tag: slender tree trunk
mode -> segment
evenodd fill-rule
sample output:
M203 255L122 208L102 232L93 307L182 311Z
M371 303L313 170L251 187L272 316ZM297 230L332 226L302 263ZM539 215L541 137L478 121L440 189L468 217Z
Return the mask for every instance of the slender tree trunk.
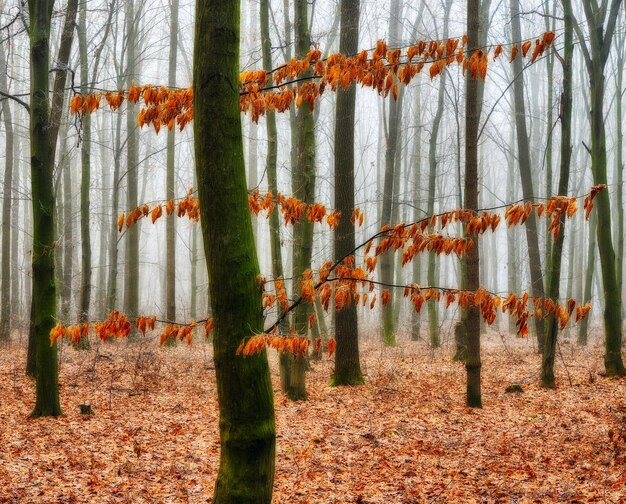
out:
M276 196L278 192L277 169L277 158L278 138L275 112L269 111L266 116L267 140L268 144L267 148L266 167L268 182L268 189ZM278 212L272 212L269 219L272 274L274 278L283 278L283 265L280 234L280 224ZM269 0L260 0L260 24L263 64L264 69L269 72L272 68L271 44L269 24L270 9ZM289 388L290 368L291 357L285 353L279 355L280 365L281 388L283 393L287 393ZM284 324L279 328L282 333L286 330L286 320ZM280 310L276 315L281 315Z
M313 113L308 104L304 104L298 109L297 118L297 125L296 163L293 190L295 197L308 204L313 203L315 195L315 144L314 121ZM311 266L313 231L313 224L304 219L299 223L294 225L293 266L293 288L294 298L300 295L300 280L304 271ZM297 57L302 58L308 53L310 46L310 38L308 24L308 2L304 0L295 0L295 15L296 53ZM302 357L295 357L291 364L290 381L287 396L293 400L306 400L305 380L306 359ZM293 321L293 327L298 334L306 335L307 331L310 306L304 302L295 311Z
M421 136L422 132L421 115L421 87L418 85L413 88L414 96L414 122L415 136L413 146L412 159L412 163L414 173L413 198L414 211L413 216L414 221L418 220L422 217L418 205L420 199L421 179L421 169L422 159L421 150L422 146ZM420 313L412 309L412 323L411 340L416 341L420 340L421 322ZM413 283L420 284L421 278L421 254L413 259L412 270Z
M236 355L236 350L242 340L263 330L261 294L256 283L259 269L248 206L239 103L239 0L197 0L196 7L194 66L194 121L196 169L203 235L208 266L214 325L214 355L220 415L220 462L213 503L271 503L272 494L275 450L275 428L272 389L266 353L245 357Z
M573 19L569 0L564 0L565 29L563 57L563 90L561 96L561 129L560 168L558 196L567 196L570 170L571 150L572 92L572 69L571 65L573 54ZM553 312L547 318L544 350L542 358L541 385L548 388L552 388L556 386L554 374L554 363L558 332L558 320ZM552 254L548 263L549 276L547 281L548 295L554 302L558 302L560 281L561 265L565 226L564 218L562 218L557 238L552 248ZM548 235L546 240L551 240Z
M471 73L467 71L466 82L466 118L465 122L466 138L465 152L466 162L465 185L465 205L467 209L474 210L478 209L478 131L480 115L478 108L478 81L472 77ZM465 362L467 374L466 404L470 407L482 407L481 390L480 320L480 308L476 306L469 306L465 320L465 331L467 339L467 357ZM467 0L467 53L470 58L478 45L478 35L480 26L479 15L480 0ZM478 234L471 237L475 243L470 253L465 256L466 266L466 288L471 291L476 291L479 286L479 259Z
M585 271L583 303L589 303L591 300L596 263L596 256L597 242L593 238L597 233L598 219L595 211L592 211L590 219L589 228L587 258L587 266ZM588 337L589 317L587 317L580 322L577 341L579 345L587 345Z
M61 134L59 168L63 173L63 223L64 227L63 232L63 258L64 262L63 267L63 279L61 297L61 315L64 320L71 320L71 295L73 291L73 267L74 245L74 236L72 190L72 167L67 146L67 123L64 123Z
M80 322L85 324L89 319L89 313L91 293L91 280L92 276L91 255L90 216L90 196L89 196L91 176L91 114L85 114L82 119L83 133L81 148L80 222L81 238L81 275L80 296L78 309ZM91 90L88 82L87 25L87 4L85 3L80 7L78 36L79 40L81 87L81 93L86 94ZM89 342L88 337L83 337L76 347L83 349L89 348Z
M54 265L54 214L53 161L51 148L49 102L49 61L50 55L49 44L50 28L54 2L50 0L29 0L30 33L30 138L33 227L33 250L32 257L33 277L32 322L36 344L36 401L32 416L57 416L61 414L58 384L57 344L50 345L49 333L55 324L56 306L56 295Z
M522 187L522 193L525 200L534 197L529 146L526 119L524 97L523 67L521 55L513 60L514 99L519 165ZM544 292L537 224L535 213L532 211L525 224L531 279L531 290L533 298L544 298ZM512 39L517 43L522 40L519 10L519 0L510 0ZM543 353L544 339L543 321L536 318L535 323L538 351Z
M400 110L398 102L390 98L388 101L389 105L389 110L386 151L382 210L381 215L381 226L393 224L391 220L394 195L393 182L396 168L395 163L399 131L399 124ZM395 346L396 340L392 303L383 306L381 302L382 318L382 342L388 346ZM394 47L399 45L400 11L400 0L392 0L390 9L389 30L389 44ZM393 284L394 256L392 252L386 252L380 258L380 277L383 284Z
M19 244L21 239L19 226L20 202L20 158L19 137L14 144L14 153L12 189L13 200L11 216L12 239L11 242L11 266L13 273L11 276L11 295L12 317L11 324L13 329L22 330L22 306L23 300L20 294L21 276L21 265L18 256ZM34 376L35 364L34 358L30 359L32 360L27 359L27 375ZM32 352L34 357L34 350L35 346L31 345L29 340L29 348ZM28 366L29 362L32 367Z
M138 316L139 294L139 226L138 222L125 232L126 245L125 250L126 256L124 282L124 309L128 318L133 319ZM127 117L126 128L128 137L127 144L127 198L126 202L128 210L131 211L138 206L138 158L139 144L137 122L137 112L138 106L127 101ZM127 0L126 5L126 28L128 49L127 50L127 83L130 88L138 74L138 60L136 54L137 45L136 38L136 17L135 0ZM136 335L135 330L130 335Z
M166 318L170 321L176 320L176 224L177 214L173 213L166 218ZM171 0L171 6L168 84L171 88L176 86L177 53L178 49L178 24L179 0ZM168 201L175 198L175 127L168 132L167 140L166 197ZM166 343L171 345L176 343L176 338L170 338Z
M117 302L117 283L118 261L118 236L117 221L119 209L120 183L120 170L122 150L121 141L121 131L122 115L118 114L116 121L114 146L115 144L114 156L113 173L111 182L112 186L112 192L111 217L109 233L109 239L108 262L109 265L107 283L107 311L113 310Z
M5 129L5 168L2 192L2 219L1 223L2 231L0 279L0 341L9 341L10 336L12 308L10 295L11 273L10 269L11 263L11 215L14 161L14 144L13 121L10 102L6 99L0 107ZM8 91L8 85L5 72L6 64L4 49L0 43L0 90ZM12 273L17 276L17 270ZM13 234L18 230L14 229Z
M347 90L338 89L337 95L334 150L335 154L335 209L341 212L342 217L335 232L334 247L335 260L339 260L345 256L352 254L355 247L355 228L350 219L355 207L354 170L354 136L356 88L353 83ZM354 301L341 310L335 310L335 335L337 342L333 380L333 385L357 385L363 383L359 357L357 306ZM360 0L341 0L339 53L350 55L358 53L358 42L360 11Z

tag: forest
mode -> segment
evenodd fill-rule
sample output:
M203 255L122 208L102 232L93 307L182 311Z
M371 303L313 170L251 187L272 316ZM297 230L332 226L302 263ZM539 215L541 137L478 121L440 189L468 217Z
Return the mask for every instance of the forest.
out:
M0 0L0 503L159 502L269 503L626 502L626 370L624 366L624 114L626 50L626 7L621 0L161 0Z

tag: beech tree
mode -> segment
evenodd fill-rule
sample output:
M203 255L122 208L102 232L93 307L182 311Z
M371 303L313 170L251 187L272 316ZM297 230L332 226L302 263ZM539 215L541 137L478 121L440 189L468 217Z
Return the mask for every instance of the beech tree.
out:
M235 354L240 341L263 329L261 298L258 282L259 269L248 206L239 103L239 34L240 5L236 0L197 0L196 5L196 20L193 70L195 157L202 226L208 269L214 327L214 355L220 413L220 465L214 493L214 502L271 502L274 470L275 432L273 398L266 352L244 359Z

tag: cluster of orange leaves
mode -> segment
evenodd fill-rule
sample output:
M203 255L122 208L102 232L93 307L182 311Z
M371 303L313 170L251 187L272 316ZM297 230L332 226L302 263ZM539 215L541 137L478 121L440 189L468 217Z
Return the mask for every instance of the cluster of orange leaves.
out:
M152 125L158 135L162 126L166 126L171 131L177 123L181 131L193 120L193 91L191 87L184 89L171 89L165 86L157 88L150 85L132 86L127 92L123 90L115 92L100 92L88 95L75 95L70 102L70 111L74 114L89 114L99 109L103 97L111 110L115 111L126 101L133 103L143 101L143 105L138 114L138 124L141 128L145 125Z
M407 85L428 64L431 79L441 74L446 67L455 64L461 65L464 72L468 71L476 79L485 79L490 55L495 62L504 52L502 44L491 48L479 48L468 57L466 51L467 36L436 41L419 41L405 49L390 49L385 41L379 40L374 51L364 50L352 56L336 53L323 58L320 49L313 49L302 59L295 58L271 72L260 70L243 71L240 75L240 111L250 114L255 122L268 111L284 112L294 104L299 107L306 102L312 111L316 101L327 88L335 91L340 87L345 89L354 83L374 89L383 96L391 95L397 99L399 85ZM111 110L116 110L127 100L133 103L144 101L138 116L138 125L151 125L158 134L163 125L172 130L177 123L181 130L193 120L193 91L191 87L184 89L175 89L145 85L131 87L128 91L106 92L74 96L70 103L70 111L75 114L90 114L99 108L103 97ZM538 38L513 45L510 54L510 62L518 57L529 58L532 63L551 46L555 38L554 32L547 32Z
M278 206L283 217L285 224L296 224L306 217L306 220L311 223L320 223L325 221L330 229L336 229L339 223L341 216L341 212L328 210L325 205L318 203L314 203L308 204L292 196L285 196L278 192L275 198L271 191L261 194L257 188L248 194L248 201L250 212L258 216L262 211L268 219ZM354 210L351 219L352 223L361 226L364 221L364 213L358 208Z
M50 342L52 346L59 339L65 337L72 343L77 343L83 338L89 336L91 330L104 342L114 338L119 339L126 338L130 334L133 324L126 316L117 311L110 311L107 320L93 323L85 323L67 326L57 323L50 332ZM166 324L160 336L160 346L169 338L179 338L181 342L185 339L189 345L192 341L194 329L199 326L201 322L191 322L187 324ZM147 331L154 331L157 321L156 316L140 316L134 322L135 327L145 336ZM213 328L213 319L204 320L205 336L208 338Z
M306 355L311 345L311 340L305 337L292 333L292 334L281 336L277 334L266 334L256 335L248 339L241 342L237 350L237 355L249 356L261 353L265 347L271 348L282 353L289 353L296 357L302 357ZM321 355L324 345L330 357L334 353L336 346L336 341L332 338L324 343L320 337L315 340L314 355Z
M164 204L157 204L151 207L148 203L125 213L120 213L117 223L118 229L121 232L124 228L129 229L141 219L150 216L152 223L154 223L165 214L172 215L175 211L178 217L186 217L195 222L199 221L200 215L199 200L192 196L193 190L189 189L187 195L176 203L173 199Z

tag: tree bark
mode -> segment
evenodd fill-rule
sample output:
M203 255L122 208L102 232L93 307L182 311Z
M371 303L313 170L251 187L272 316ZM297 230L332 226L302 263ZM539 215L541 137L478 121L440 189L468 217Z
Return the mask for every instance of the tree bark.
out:
M355 247L355 228L350 219L355 207L354 176L354 128L355 120L356 88L353 83L348 89L338 89L337 94L334 149L335 153L335 209L341 212L342 217L335 232L334 241L334 258L338 260L352 253ZM335 367L332 385L357 385L364 383L360 366L357 309L354 299L349 305L335 312L335 336L337 343L335 358ZM349 55L356 54L358 50L358 42L360 11L360 0L341 0L339 53Z
M529 145L526 120L524 97L523 66L521 55L513 60L514 98L514 103L518 149L518 156L523 198L529 200L534 197ZM531 290L533 298L544 298L544 292L537 224L535 213L531 212L526 222L525 226L528 250L531 281ZM519 0L510 0L512 39L520 46L522 40L519 9ZM538 351L542 354L544 345L544 322L536 317L535 324Z
M0 341L10 341L11 319L12 311L10 294L11 278L11 215L14 161L14 138L12 113L9 101L5 100L0 109L3 119L5 130L5 168L2 192L2 219L1 223L2 229L0 280ZM8 91L8 85L5 71L0 70L0 90ZM6 69L6 60L2 44L0 44L0 69ZM17 276L17 270L12 273ZM13 233L17 232L16 228Z
M478 98L478 81L472 77L471 72L467 72L466 81L466 114L465 123L466 137L465 154L466 162L465 185L465 205L467 209L474 210L478 209L478 130L480 116ZM465 332L467 339L467 357L465 362L467 375L466 402L469 407L482 407L481 390L480 320L480 308L476 306L469 306L465 320ZM479 13L480 0L467 0L467 54L469 59L478 46L478 36L480 24ZM465 256L466 266L466 288L471 291L476 291L479 286L479 257L478 234L471 237L475 243L470 253Z
M236 355L236 350L242 340L263 331L261 292L257 284L259 269L248 206L239 103L239 0L197 0L196 5L194 64L194 143L202 228L208 267L214 325L214 356L220 414L220 463L213 499L214 503L271 503L275 450L275 429L272 390L266 353L245 357Z
M36 344L36 401L32 416L57 416L61 414L58 384L57 344L50 345L49 332L55 326L56 296L54 265L54 212L53 163L50 133L49 88L49 41L51 20L54 2L50 0L29 0L30 30L30 143L33 222L33 244L32 265L33 271L32 322Z
M560 170L558 192L559 196L567 196L570 170L571 150L572 92L572 70L571 65L573 54L573 21L570 0L564 0L564 26L563 75L563 90L561 96L561 129ZM554 365L558 332L558 320L553 312L547 318L544 350L542 358L541 385L547 388L555 388ZM551 256L548 262L549 274L547 283L548 297L556 303L559 297L562 252L564 239L565 220L562 216L557 238L551 249ZM548 235L546 240L551 240Z
M297 111L296 165L294 169L294 183L293 192L295 197L308 204L314 203L315 194L315 140L313 112L306 102ZM293 288L294 298L300 295L300 280L304 271L311 267L311 262L313 239L313 224L305 219L294 225L293 268ZM295 13L296 55L299 59L305 57L310 48L310 39L308 23L308 0L295 0ZM293 400L306 400L305 375L307 364L305 357L293 357L291 364L289 384L287 392L288 397ZM294 330L300 334L306 336L310 306L306 303L301 303L298 308L294 310L293 323Z

